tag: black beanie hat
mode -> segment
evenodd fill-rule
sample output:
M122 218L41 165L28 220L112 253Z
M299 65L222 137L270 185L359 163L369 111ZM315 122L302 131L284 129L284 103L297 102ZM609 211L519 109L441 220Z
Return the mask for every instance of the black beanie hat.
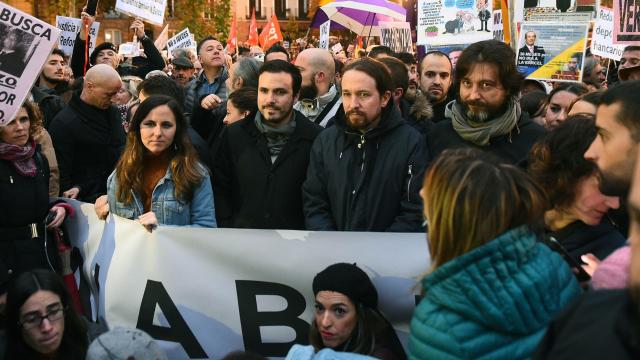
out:
M337 263L330 266L315 276L312 287L315 296L321 291L334 291L346 295L355 305L362 304L373 309L377 309L378 299L377 290L366 273L354 264L342 263Z
M113 43L109 42L103 42L94 48L94 49L90 56L90 64L95 65L96 60L98 53L102 50L108 49L112 50L117 53L119 51L118 50Z

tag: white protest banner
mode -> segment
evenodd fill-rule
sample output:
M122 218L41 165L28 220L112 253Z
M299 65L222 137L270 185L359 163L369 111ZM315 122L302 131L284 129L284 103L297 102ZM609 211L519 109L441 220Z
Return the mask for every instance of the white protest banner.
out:
M338 42L331 47L331 51L335 54L340 53L338 52L343 51L343 48L340 42Z
M58 28L12 7L0 1L0 43L2 47L0 55L0 126L4 125L13 119L40 73L44 64L52 49L58 42L60 32Z
M589 23L521 23L518 45L517 64L518 70L526 75L528 79L560 81L571 81L576 82L581 81L585 46Z
M188 48L192 46L192 37L190 32L188 28L185 28L167 41L167 49L169 53L172 53L174 49L184 48Z
M168 36L169 24L167 24L163 29L154 42L154 46L159 50L157 51L161 51L166 47L168 40Z
M61 33L58 46L68 56L72 55L75 40L79 31L85 31L81 19L61 16L56 16L56 27L61 30ZM94 22L89 32L90 36L89 50L89 54L93 53L98 32L99 32L100 22Z
M125 13L133 17L139 17L146 21L159 26L163 24L164 20L164 14L166 7L166 0L116 0L115 10L121 12Z
M369 274L379 293L379 307L393 325L401 341L406 344L410 321L416 302L413 288L419 276L429 268L428 249L424 234L284 231L280 230L220 229L162 226L149 234L139 223L112 216L105 222L96 219L92 205L73 202L77 212L67 225L73 244L84 256L84 273L99 304L98 315L105 317L109 326L139 327L157 339L170 359L208 358L218 359L233 350L246 349L271 357L283 357L293 343L306 342L314 308L314 300L311 286L313 277L327 266L339 262L354 262Z
M319 40L319 48L328 50L329 48L329 41L330 25L331 21L329 20L320 25L319 29L320 33Z
M418 26L417 43L421 45L439 45L472 43L493 38L492 27L492 1L480 0L420 0L418 7Z
M389 47L396 52L402 52L413 53L413 48L412 44L411 31L409 22L386 22L380 21L379 25L381 33L381 44Z
M594 26L591 43L591 52L596 55L618 61L620 60L625 47L624 45L617 45L613 44L613 10L604 7L600 7L597 20Z
M613 3L614 16L613 41L614 44L633 44L637 45L640 40L640 17L639 13L640 9L640 0L614 0Z

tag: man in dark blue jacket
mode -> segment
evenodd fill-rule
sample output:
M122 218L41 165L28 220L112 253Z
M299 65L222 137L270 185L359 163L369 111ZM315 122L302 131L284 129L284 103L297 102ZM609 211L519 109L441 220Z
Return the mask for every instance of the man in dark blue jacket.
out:
M304 207L307 230L422 232L422 204L418 194L426 161L426 152L422 136L402 119L399 109L393 105L391 76L387 68L380 62L369 58L364 58L348 64L343 73L342 92L343 110L335 117L335 126L326 129L314 142L307 177L303 187Z

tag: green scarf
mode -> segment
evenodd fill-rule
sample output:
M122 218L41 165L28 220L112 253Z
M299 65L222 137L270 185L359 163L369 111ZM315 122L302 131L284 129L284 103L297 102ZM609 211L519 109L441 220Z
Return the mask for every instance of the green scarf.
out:
M445 113L445 117L451 119L453 127L460 137L467 141L480 146L485 146L489 144L491 138L498 136L509 134L517 124L520 117L521 111L520 105L513 96L508 99L508 106L506 110L502 115L484 122L475 121L468 118L461 104L456 101L452 101L446 105Z

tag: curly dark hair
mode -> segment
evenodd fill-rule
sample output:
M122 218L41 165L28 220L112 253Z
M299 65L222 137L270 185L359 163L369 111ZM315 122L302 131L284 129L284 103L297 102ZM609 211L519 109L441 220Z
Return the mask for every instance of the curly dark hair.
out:
M464 49L457 62L456 67L456 88L460 88L460 81L467 76L477 63L488 63L496 66L500 83L510 96L517 96L519 92L524 79L523 74L519 72L516 66L515 53L507 44L496 40L487 40L474 43Z
M586 114L577 114L569 117L556 128L535 144L530 152L529 167L528 171L533 178L546 192L549 202L550 209L560 209L570 207L575 200L578 183L585 178L598 173L598 166L592 161L584 158L584 154L597 135L594 116Z

